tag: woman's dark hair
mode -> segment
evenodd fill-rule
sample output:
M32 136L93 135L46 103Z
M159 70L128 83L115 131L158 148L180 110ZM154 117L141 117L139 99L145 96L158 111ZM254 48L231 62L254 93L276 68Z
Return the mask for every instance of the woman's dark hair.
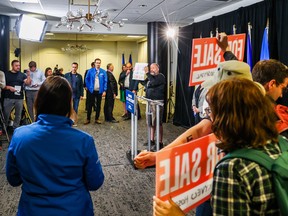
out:
M45 69L45 77L49 76L48 75L48 71L51 70L52 72L52 68L48 67Z
M72 91L69 82L64 78L60 76L49 76L43 83L40 88L37 95L34 105L35 112L36 116L36 120L40 114L51 114L70 117L71 113L71 107Z
M243 78L235 78L220 82L210 88L206 96L206 99L211 109L213 122L212 125L212 130L222 143L216 146L228 152L236 149L248 146L255 148L261 147L267 144L267 141L277 142L278 133L276 127L276 115L272 104L268 97L263 94L254 82Z

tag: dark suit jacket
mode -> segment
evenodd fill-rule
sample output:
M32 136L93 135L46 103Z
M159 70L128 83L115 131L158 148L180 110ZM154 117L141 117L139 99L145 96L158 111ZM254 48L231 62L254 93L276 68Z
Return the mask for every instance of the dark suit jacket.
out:
M117 82L112 72L108 71L107 72L108 81L107 84L107 89L106 93L107 95L109 94L114 95L112 94L116 94L117 97L118 93Z
M132 79L133 75L133 71L130 72L129 82L129 86L128 90L133 91L133 90L138 91L138 86L139 82L138 80L134 80ZM119 83L120 81L120 79L123 83L125 82L126 74L127 73L123 73L121 72L119 79Z
M83 86L83 80L81 74L78 74L77 72L76 77L76 98L80 98L81 95L83 98L84 93ZM67 73L63 76L67 79L71 86L72 88L72 72L69 72Z

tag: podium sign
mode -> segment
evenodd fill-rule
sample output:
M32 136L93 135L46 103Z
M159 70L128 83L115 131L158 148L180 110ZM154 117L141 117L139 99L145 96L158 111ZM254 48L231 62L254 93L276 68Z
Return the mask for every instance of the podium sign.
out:
M135 104L135 97L134 93L128 90L125 91L126 97L126 110L130 112L131 113L135 114L135 108L134 110Z

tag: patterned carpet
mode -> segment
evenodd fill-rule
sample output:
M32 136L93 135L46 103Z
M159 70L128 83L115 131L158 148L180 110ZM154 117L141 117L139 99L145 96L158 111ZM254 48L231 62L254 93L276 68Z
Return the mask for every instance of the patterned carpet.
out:
M105 175L105 181L103 186L97 191L91 193L94 205L94 209L95 215L106 216L147 216L152 215L152 198L155 192L155 169L151 168L146 170L135 170L126 157L126 153L130 148L131 121L122 121L121 116L123 112L122 104L116 99L115 104L114 117L121 123L109 123L105 122L100 125L91 124L87 125L82 125L86 118L86 114L84 110L84 105L85 101L80 101L79 114L78 129L88 132L94 137ZM15 215L17 211L17 207L21 191L21 187L13 188L7 183L5 173L5 159L8 143L4 141L3 146L3 151L0 152L0 164L1 168L0 181L0 215L7 216ZM146 106L141 104L142 118L138 123L138 149L144 149L143 145L147 140L147 131L144 111ZM164 123L164 137L163 139L164 145L169 143L186 129L177 127L170 123ZM103 108L101 111L100 120L104 120ZM95 114L93 111L91 119L94 119ZM105 103L102 100L102 105Z

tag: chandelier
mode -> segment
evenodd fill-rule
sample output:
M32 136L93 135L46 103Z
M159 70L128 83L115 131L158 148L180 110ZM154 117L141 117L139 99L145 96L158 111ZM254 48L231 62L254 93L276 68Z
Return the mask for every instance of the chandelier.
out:
M70 30L74 29L74 24L75 22L79 22L80 24L77 28L80 32L83 31L83 30L85 26L89 28L91 32L92 30L93 32L94 28L89 22L92 21L96 23L101 24L106 27L109 31L113 28L114 24L120 25L118 26L121 27L125 26L123 21L115 22L109 18L109 13L106 11L99 10L100 0L96 0L95 7L96 7L93 13L90 13L90 0L86 0L88 1L88 13L85 14L84 10L83 9L79 9L76 14L76 15L71 11L69 10L66 15L61 18L61 21L56 24L56 28L60 27L61 26L65 26Z
M88 46L82 44L80 45L76 44L76 45L71 44L67 44L67 46L66 47L62 47L61 50L64 52L76 53L79 52L85 52L90 49L86 47Z

